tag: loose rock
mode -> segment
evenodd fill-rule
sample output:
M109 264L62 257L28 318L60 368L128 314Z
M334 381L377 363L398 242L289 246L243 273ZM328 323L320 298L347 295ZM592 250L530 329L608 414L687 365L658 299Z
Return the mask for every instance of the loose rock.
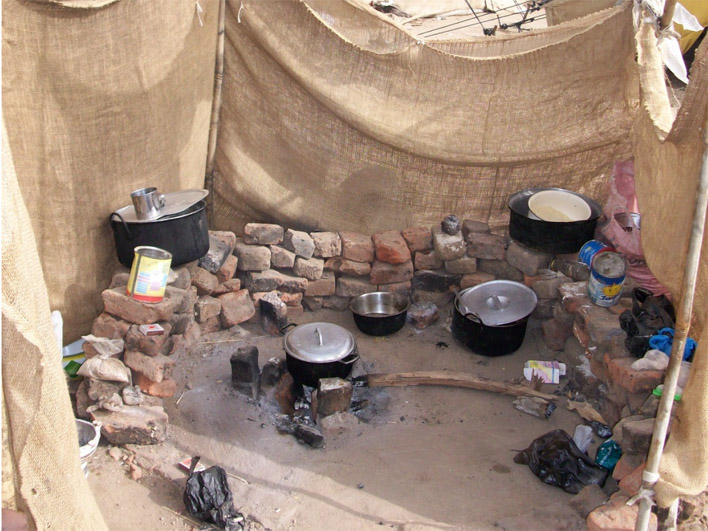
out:
M407 320L416 328L423 329L431 325L439 319L439 311L437 306L431 302L420 302L411 305L408 310L407 315Z
M442 231L449 235L454 235L460 232L461 228L461 224L459 218L452 214L445 217L441 223L441 227Z
M275 224L255 223L249 223L244 226L244 242L248 244L266 245L273 244L278 244L283 241L284 233L284 227Z

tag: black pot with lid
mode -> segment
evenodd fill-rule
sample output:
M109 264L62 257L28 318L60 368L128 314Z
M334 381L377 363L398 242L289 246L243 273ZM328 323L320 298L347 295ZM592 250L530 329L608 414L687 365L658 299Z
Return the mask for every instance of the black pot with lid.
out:
M349 331L342 327L333 323L321 322L314 322L296 326L286 333L283 342L286 355L287 368L296 382L317 388L319 378L329 378L334 377L345 378L350 375L354 363L359 358L355 338Z
M455 297L453 314L452 331L454 337L476 353L488 356L497 356L512 353L520 347L524 339L528 318L537 305L537 296L533 290L521 283L505 280L496 280L474 286L461 291Z

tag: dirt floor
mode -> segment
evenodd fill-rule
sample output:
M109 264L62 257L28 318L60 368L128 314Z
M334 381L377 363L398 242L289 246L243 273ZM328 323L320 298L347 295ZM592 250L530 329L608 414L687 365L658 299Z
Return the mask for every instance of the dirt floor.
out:
M111 529L159 528L186 529L199 526L183 516L182 494L187 474L175 465L183 458L199 454L207 465L218 464L226 469L237 509L249 518L253 529L364 529L386 527L411 530L452 528L557 529L584 528L584 522L568 504L571 495L542 483L525 466L513 463L515 450L523 449L535 438L557 427L572 433L580 418L560 406L548 421L514 410L511 397L464 389L417 387L368 390L376 414L366 423L349 414L327 426L325 449L311 449L276 431L273 421L274 406L269 402L261 406L231 388L229 356L243 342L258 345L261 365L272 357L284 357L282 338L264 337L257 324L229 333L222 332L205 337L198 349L178 361L176 377L182 389L165 404L170 417L168 441L160 445L113 449L103 443L90 463L90 482ZM452 339L445 319L422 332L407 326L395 335L383 338L368 337L357 330L350 313L324 310L300 316L296 321L334 321L355 333L363 364L354 370L373 372L424 370L461 371L504 381L519 377L525 359L553 359L541 340L539 329L532 323L522 348L512 355L495 358L474 355Z

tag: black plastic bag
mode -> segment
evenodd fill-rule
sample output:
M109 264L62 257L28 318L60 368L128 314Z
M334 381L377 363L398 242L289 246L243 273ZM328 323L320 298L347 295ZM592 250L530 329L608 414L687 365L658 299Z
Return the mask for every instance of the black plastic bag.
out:
M200 520L212 523L223 529L230 531L240 530L242 528L243 516L235 510L233 500L224 469L218 466L213 466L203 471L195 472L194 470L200 458L198 456L193 458L183 497L184 504L189 514Z
M627 310L622 313L619 318L620 327L626 332L627 336L625 343L626 348L636 357L642 357L649 348L649 338L662 328L668 327L673 329L675 318L674 309L670 301L663 295L656 297L648 290L644 288L634 288L632 295L632 310Z
M528 448L518 453L514 458L514 462L521 464L527 464L533 473L539 477L544 483L559 487L569 493L576 494L585 486L593 484L603 486L608 475L607 470L595 464L589 457L577 447L573 440L565 431L559 429L549 432L534 440Z

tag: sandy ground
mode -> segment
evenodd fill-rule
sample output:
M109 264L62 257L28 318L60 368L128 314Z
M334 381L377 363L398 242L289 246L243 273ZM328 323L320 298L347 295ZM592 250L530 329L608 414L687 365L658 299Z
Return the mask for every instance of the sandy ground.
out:
M128 463L107 456L108 446L101 446L90 465L90 482L111 529L155 528L190 529L191 523L179 515L186 474L175 466L184 457L200 455L206 464L219 464L227 470L237 509L269 529L371 529L383 526L404 529L491 529L581 529L585 522L567 505L571 495L543 484L524 466L512 462L516 450L525 448L535 438L557 427L572 433L579 417L559 407L548 422L513 409L511 397L470 390L432 387L389 388L372 395L378 411L368 424L351 417L328 429L326 448L317 450L301 445L290 436L278 434L273 425L272 409L235 392L231 386L229 356L240 342L206 343L178 363L177 378L181 388L166 405L170 418L168 441L161 445L129 448L144 477L130 480ZM358 332L349 313L323 310L297 318L296 322L335 321L355 333L364 368L370 372L393 372L413 370L442 370L461 371L506 381L519 376L525 359L551 359L533 322L522 349L509 356L490 358L474 355L453 340L443 321L421 332L408 326L391 337L373 338ZM244 340L259 347L261 365L273 356L284 357L281 338L264 337L256 324L243 331ZM224 340L223 332L210 340ZM446 349L436 345L441 341L450 345Z

